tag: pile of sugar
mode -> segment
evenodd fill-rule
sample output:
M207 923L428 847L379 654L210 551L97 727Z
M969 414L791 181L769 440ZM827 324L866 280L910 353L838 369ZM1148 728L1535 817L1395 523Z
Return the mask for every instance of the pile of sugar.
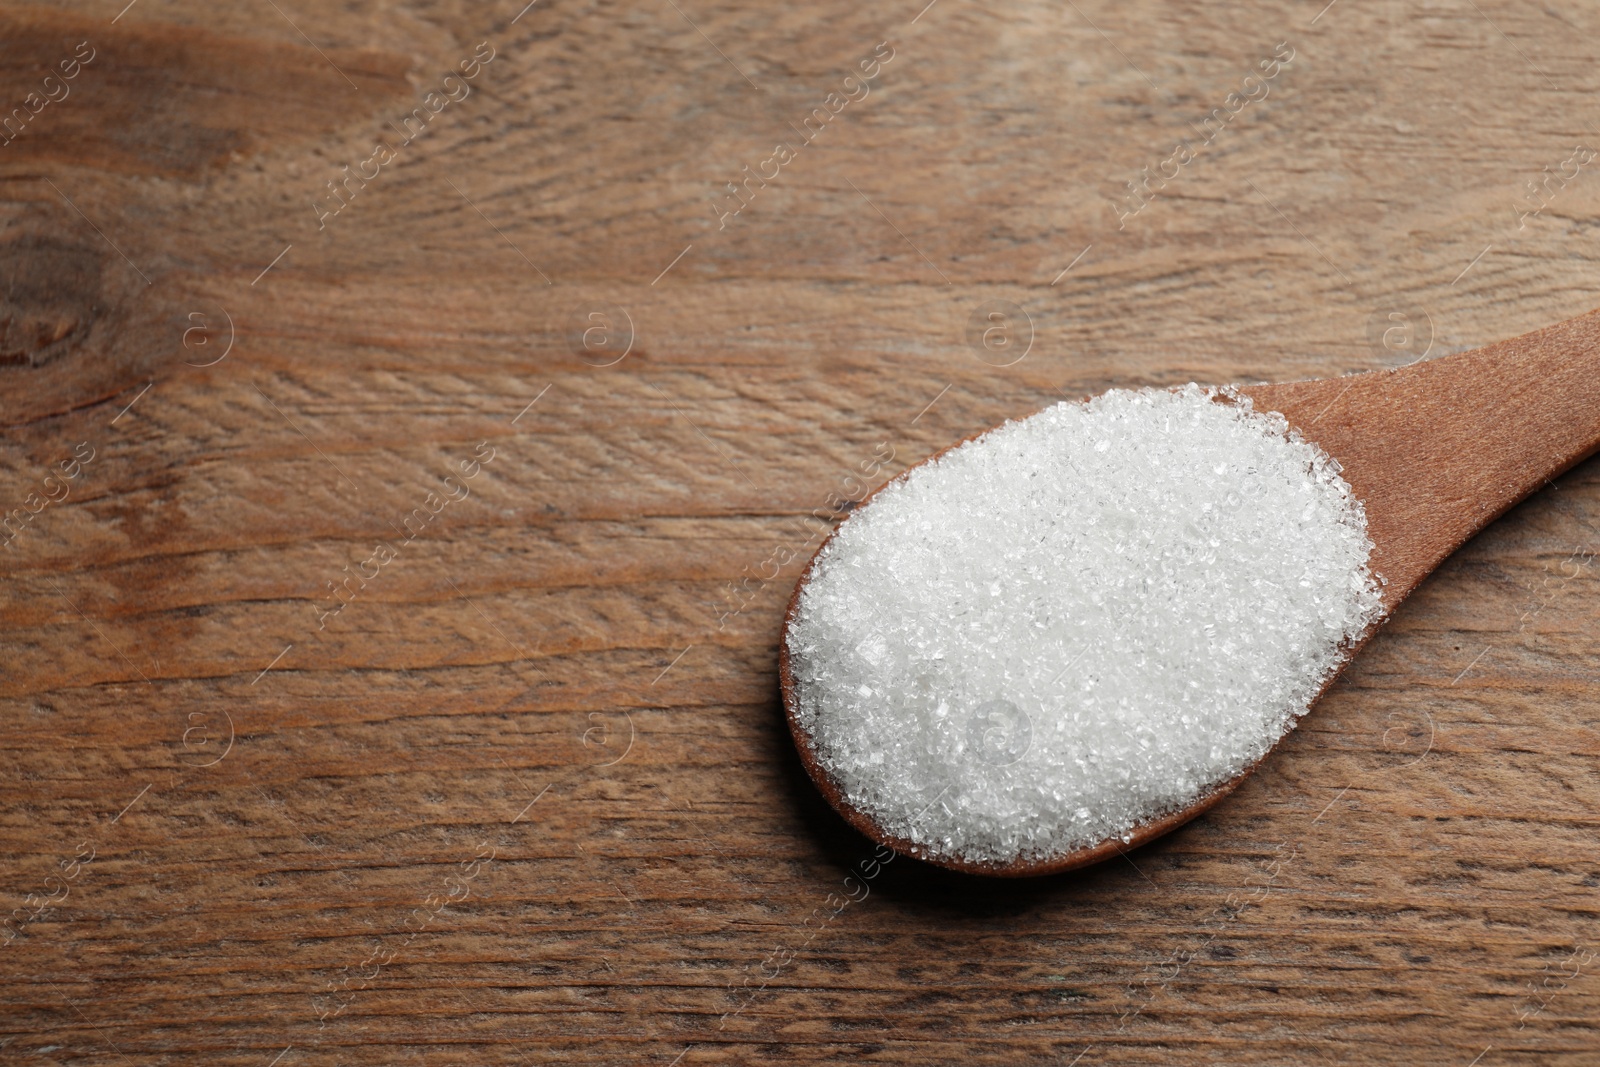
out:
M1114 838L1127 840L1135 825L1189 804L1263 755L1296 721L1380 610L1363 510L1331 457L1290 431L1280 414L1253 412L1247 397L1189 386L1177 391L1111 391L1085 403L1065 403L989 432L894 481L843 523L812 568L787 635L798 719L823 767L850 803L889 833L916 844L932 857L981 862L1039 861Z

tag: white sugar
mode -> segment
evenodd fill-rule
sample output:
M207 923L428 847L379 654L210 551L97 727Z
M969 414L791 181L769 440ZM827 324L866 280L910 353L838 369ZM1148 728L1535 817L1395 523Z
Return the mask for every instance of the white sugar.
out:
M1179 391L1112 391L1083 404L1061 404L967 443L890 484L842 525L811 571L787 637L801 726L810 734L819 761L850 803L889 833L917 844L933 856L979 862L1039 861L1130 833L1138 823L1186 806L1263 755L1296 721L1381 608L1362 508L1326 453L1289 432L1281 415L1252 412L1247 398L1189 386Z

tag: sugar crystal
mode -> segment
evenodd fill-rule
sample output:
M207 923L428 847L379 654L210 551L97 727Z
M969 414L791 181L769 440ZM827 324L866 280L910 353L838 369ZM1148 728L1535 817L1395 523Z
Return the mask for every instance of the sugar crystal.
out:
M788 633L798 723L809 735L819 762L853 807L934 857L980 862L1039 862L1111 839L1126 840L1138 824L1185 806L1261 757L1297 720L1381 608L1363 510L1331 457L1290 430L1280 414L1254 412L1247 397L1191 385L1179 390L1111 391L1084 403L1064 403L990 431L893 481L843 523L813 566Z

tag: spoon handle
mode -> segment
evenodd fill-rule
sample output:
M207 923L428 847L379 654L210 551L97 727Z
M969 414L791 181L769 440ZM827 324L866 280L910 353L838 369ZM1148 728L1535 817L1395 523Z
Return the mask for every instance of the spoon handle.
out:
M1346 479L1364 504L1374 548L1370 565L1385 580L1384 607L1390 612L1447 556L1490 521L1600 448L1600 310L1560 324L1474 350L1403 367L1331 379L1244 388L1258 410L1275 410L1343 465Z

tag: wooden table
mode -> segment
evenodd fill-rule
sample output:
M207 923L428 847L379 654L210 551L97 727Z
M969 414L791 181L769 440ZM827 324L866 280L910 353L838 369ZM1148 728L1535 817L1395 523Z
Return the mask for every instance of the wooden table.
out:
M900 860L863 877L872 849L831 814L798 768L775 695L780 609L826 518L905 465L970 432L1103 387L1324 376L1455 352L1590 310L1597 283L1600 10L1574 2L1019 3L736 5L694 2L436 4L89 0L0 13L0 189L0 477L6 526L0 880L11 917L0 952L0 1062L64 1064L1179 1064L1600 1062L1600 743L1595 706L1600 467L1584 464L1482 534L1424 585L1266 769L1208 817L1120 861L1043 881L978 881Z

